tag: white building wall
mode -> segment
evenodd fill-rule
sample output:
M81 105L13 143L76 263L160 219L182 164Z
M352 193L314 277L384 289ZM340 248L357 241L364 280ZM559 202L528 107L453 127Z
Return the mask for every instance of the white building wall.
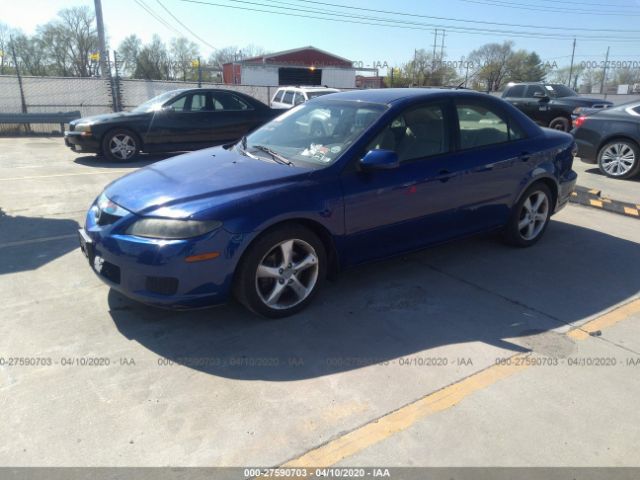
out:
M356 73L354 69L336 68L330 68L322 67L322 84L332 88L355 88L355 81Z
M278 85L278 68L276 67L263 65L257 66L242 65L241 80L243 85L270 86Z

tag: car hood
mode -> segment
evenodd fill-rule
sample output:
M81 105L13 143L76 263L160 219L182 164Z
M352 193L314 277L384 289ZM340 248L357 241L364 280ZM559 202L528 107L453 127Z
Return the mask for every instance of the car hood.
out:
M97 123L101 123L124 118L137 117L141 114L136 114L129 112L115 112L117 113L112 113L96 115L87 117L83 117L79 119L71 121L69 125L75 125L81 123L89 123L93 124Z
M200 213L223 203L245 201L254 193L281 187L308 175L313 171L305 168L274 163L268 160L259 160L239 154L221 147L215 147L181 155L153 164L120 178L109 185L105 190L107 197L120 206L134 213L174 218L196 218Z

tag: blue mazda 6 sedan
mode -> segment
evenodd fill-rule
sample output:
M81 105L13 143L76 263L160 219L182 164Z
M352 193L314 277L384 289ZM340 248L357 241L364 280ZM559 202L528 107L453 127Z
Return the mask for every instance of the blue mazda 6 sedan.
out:
M499 98L464 90L413 89L384 89L338 93L320 97L290 110L233 144L197 151L154 164L114 181L100 194L88 212L84 228L79 231L81 246L92 268L107 284L129 297L152 305L184 308L219 304L233 296L253 311L267 317L282 317L299 311L309 303L327 275L356 264L395 255L480 232L500 229L508 243L523 247L535 244L542 236L552 215L567 203L577 177L572 168L575 145L571 135L539 127L518 110Z

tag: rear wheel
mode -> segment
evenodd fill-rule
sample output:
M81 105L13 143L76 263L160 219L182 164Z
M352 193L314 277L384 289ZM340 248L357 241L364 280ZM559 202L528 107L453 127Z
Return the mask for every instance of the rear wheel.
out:
M549 128L567 132L570 130L571 123L570 120L564 117L555 117L549 124Z
M542 183L533 184L524 194L514 208L510 219L505 230L505 238L507 242L513 245L521 247L527 247L536 243L543 235L546 229L552 213L552 196L548 187Z
M310 230L304 227L292 224L266 233L250 246L240 263L234 287L234 292L237 299L252 311L269 318L279 318L291 315L303 309L312 299L325 277L327 264L325 249L320 239Z
M102 144L102 154L108 159L112 161L125 162L133 160L140 150L140 145L137 136L131 131L123 129L117 129L106 134Z
M640 149L636 143L630 140L622 139L609 142L601 148L598 154L598 165L601 172L609 177L625 179L635 176L640 170Z

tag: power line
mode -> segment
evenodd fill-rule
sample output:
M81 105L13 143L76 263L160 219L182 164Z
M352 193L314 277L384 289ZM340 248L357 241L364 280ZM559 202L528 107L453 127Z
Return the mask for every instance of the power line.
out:
M629 13L631 12L616 13L593 11L570 9L544 8L539 8L535 7L530 4L525 4L514 2L509 2L497 0L486 1L480 0L459 0L464 2L485 5L496 6L516 9L536 11L562 13L568 13L580 15L614 16L640 16L640 13Z
M426 27L445 28L458 33L471 34L479 34L496 33L505 34L514 37L546 39L571 39L575 37L580 38L585 41L593 41L605 39L609 41L630 43L640 40L640 38L624 36L618 38L610 36L599 37L591 36L583 37L576 35L569 35L552 33L512 31L435 24L431 24L385 19L373 17L365 17L332 11L321 11L287 7L285 12L261 9L249 7L227 5L199 0L181 0L185 2L239 10L251 11L288 16L345 23L360 24L391 27L416 30L432 30ZM285 8L256 2L241 0L228 0L237 3L253 5L271 8ZM374 21L350 20L343 20L335 16L370 20ZM313 16L301 14L291 13L292 10L307 13L313 13ZM330 17L320 17L316 15L333 15ZM278 2L283 4L288 2Z
M183 23L169 10L162 4L160 0L156 0L159 5L177 22L184 28L194 37L205 45L214 50L216 50L216 48L201 37Z
M610 7L619 8L636 8L636 6L627 4L625 5L610 3L588 3L580 1L560 0L536 0L539 1L557 4L558 3L564 4L579 5L584 7L601 6L612 8Z
M160 23L168 29L179 36L182 36L182 33L176 29L171 25L154 12L145 4L143 0L133 0L150 15Z
M362 7L357 7L325 2L314 0L296 0L299 2L336 7L346 9L393 15L424 18L430 19L460 22L478 24L496 25L503 26L542 29L558 30L565 31L571 30L586 31L609 32L623 33L621 32L637 33L637 30L603 29L598 29L577 27L573 28L569 27L564 27L547 26L527 24L516 24L476 20L458 19L458 18L434 16L406 12L374 9ZM290 3L286 2L271 0L274 3L294 5Z

